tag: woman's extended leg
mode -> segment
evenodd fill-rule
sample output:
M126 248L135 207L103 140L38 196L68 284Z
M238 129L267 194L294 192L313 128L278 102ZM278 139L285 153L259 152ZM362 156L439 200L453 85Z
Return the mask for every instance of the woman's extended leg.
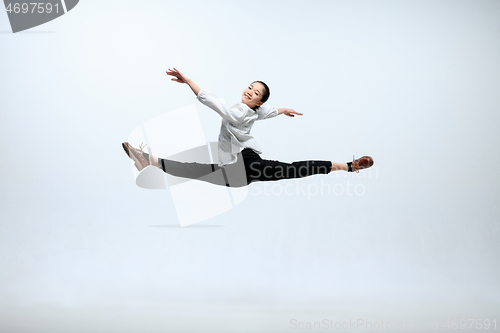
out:
M211 164L192 162L181 162L173 160L161 158L148 154L140 150L133 148L129 143L123 143L122 146L129 157L134 160L139 171L149 165L157 167L161 169L166 173L173 176L189 179L194 179L220 186L237 187L241 187L247 185L243 161L240 155L237 162L223 168L220 167L216 164Z
M265 160L252 150L247 148L242 151L245 163L248 184L254 181L273 181L285 179L301 178L317 174L327 174L335 168L335 170L345 168L340 164L334 164L329 161L321 161L317 160L309 161L301 161L290 163L286 163L273 160Z
M332 164L331 171L338 171L336 170L348 171L348 164L346 163L341 163L331 162Z
M129 157L134 161L137 168L140 171L150 164L161 169L165 172L174 176L193 179L198 179L218 170L220 167L214 164L192 163L180 162L156 157L144 152L141 148L140 150L133 147L125 141L122 146Z
M373 158L365 156L352 162L344 163L339 163L328 161L323 161L313 160L288 163L272 160L265 160L252 150L247 148L242 151L245 163L248 184L254 181L273 181L285 179L301 178L317 174L328 174L329 172L339 170L351 172L367 168L373 165Z

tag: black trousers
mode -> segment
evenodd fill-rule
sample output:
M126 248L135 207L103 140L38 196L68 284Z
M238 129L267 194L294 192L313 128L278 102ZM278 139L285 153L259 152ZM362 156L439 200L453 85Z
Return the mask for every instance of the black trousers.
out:
M301 178L317 174L327 174L331 171L332 165L330 161L321 161L317 160L301 161L290 163L286 163L274 160L267 160L263 159L251 149L247 148L242 151L248 185L249 184L254 181L273 181L285 179Z
M275 181L285 179L301 178L317 174L328 174L331 170L332 165L330 161L311 160L286 163L274 160L267 160L263 159L255 152L251 148L246 148L238 155L238 159L236 163L225 166L221 168L216 164L205 164L193 162L179 162L171 160L159 158L160 165L163 171L173 176L200 180L212 183L218 185L233 187L242 187L256 181Z

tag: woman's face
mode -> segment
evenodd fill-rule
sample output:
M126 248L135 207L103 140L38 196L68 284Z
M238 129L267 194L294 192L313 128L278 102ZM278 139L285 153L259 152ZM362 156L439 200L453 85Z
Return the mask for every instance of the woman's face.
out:
M262 84L258 82L253 82L255 83L250 84L244 91L242 95L242 103L246 104L249 108L253 108L257 106L259 106L263 104L261 101L265 89Z

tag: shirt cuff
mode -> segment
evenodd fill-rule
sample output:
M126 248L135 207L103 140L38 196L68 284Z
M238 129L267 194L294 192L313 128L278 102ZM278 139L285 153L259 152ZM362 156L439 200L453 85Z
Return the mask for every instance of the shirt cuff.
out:
M199 100L204 97L205 94L206 96L206 93L204 89L200 89L197 95L196 96L197 99Z

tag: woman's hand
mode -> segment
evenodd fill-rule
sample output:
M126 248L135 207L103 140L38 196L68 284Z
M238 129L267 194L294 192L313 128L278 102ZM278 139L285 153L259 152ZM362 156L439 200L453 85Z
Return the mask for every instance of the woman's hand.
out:
M191 80L185 76L179 71L177 69L173 68L173 70L169 69L165 72L169 75L175 77L170 80L175 81L181 83L187 83L195 95L198 95L201 89Z
M278 108L278 114L282 114L282 113L290 117L294 117L294 114L298 115L302 115L304 114L295 111L295 110L287 108Z
M181 83L188 83L189 79L185 76L179 71L177 69L173 68L173 70L169 69L165 72L169 75L175 77L170 80L175 81Z

